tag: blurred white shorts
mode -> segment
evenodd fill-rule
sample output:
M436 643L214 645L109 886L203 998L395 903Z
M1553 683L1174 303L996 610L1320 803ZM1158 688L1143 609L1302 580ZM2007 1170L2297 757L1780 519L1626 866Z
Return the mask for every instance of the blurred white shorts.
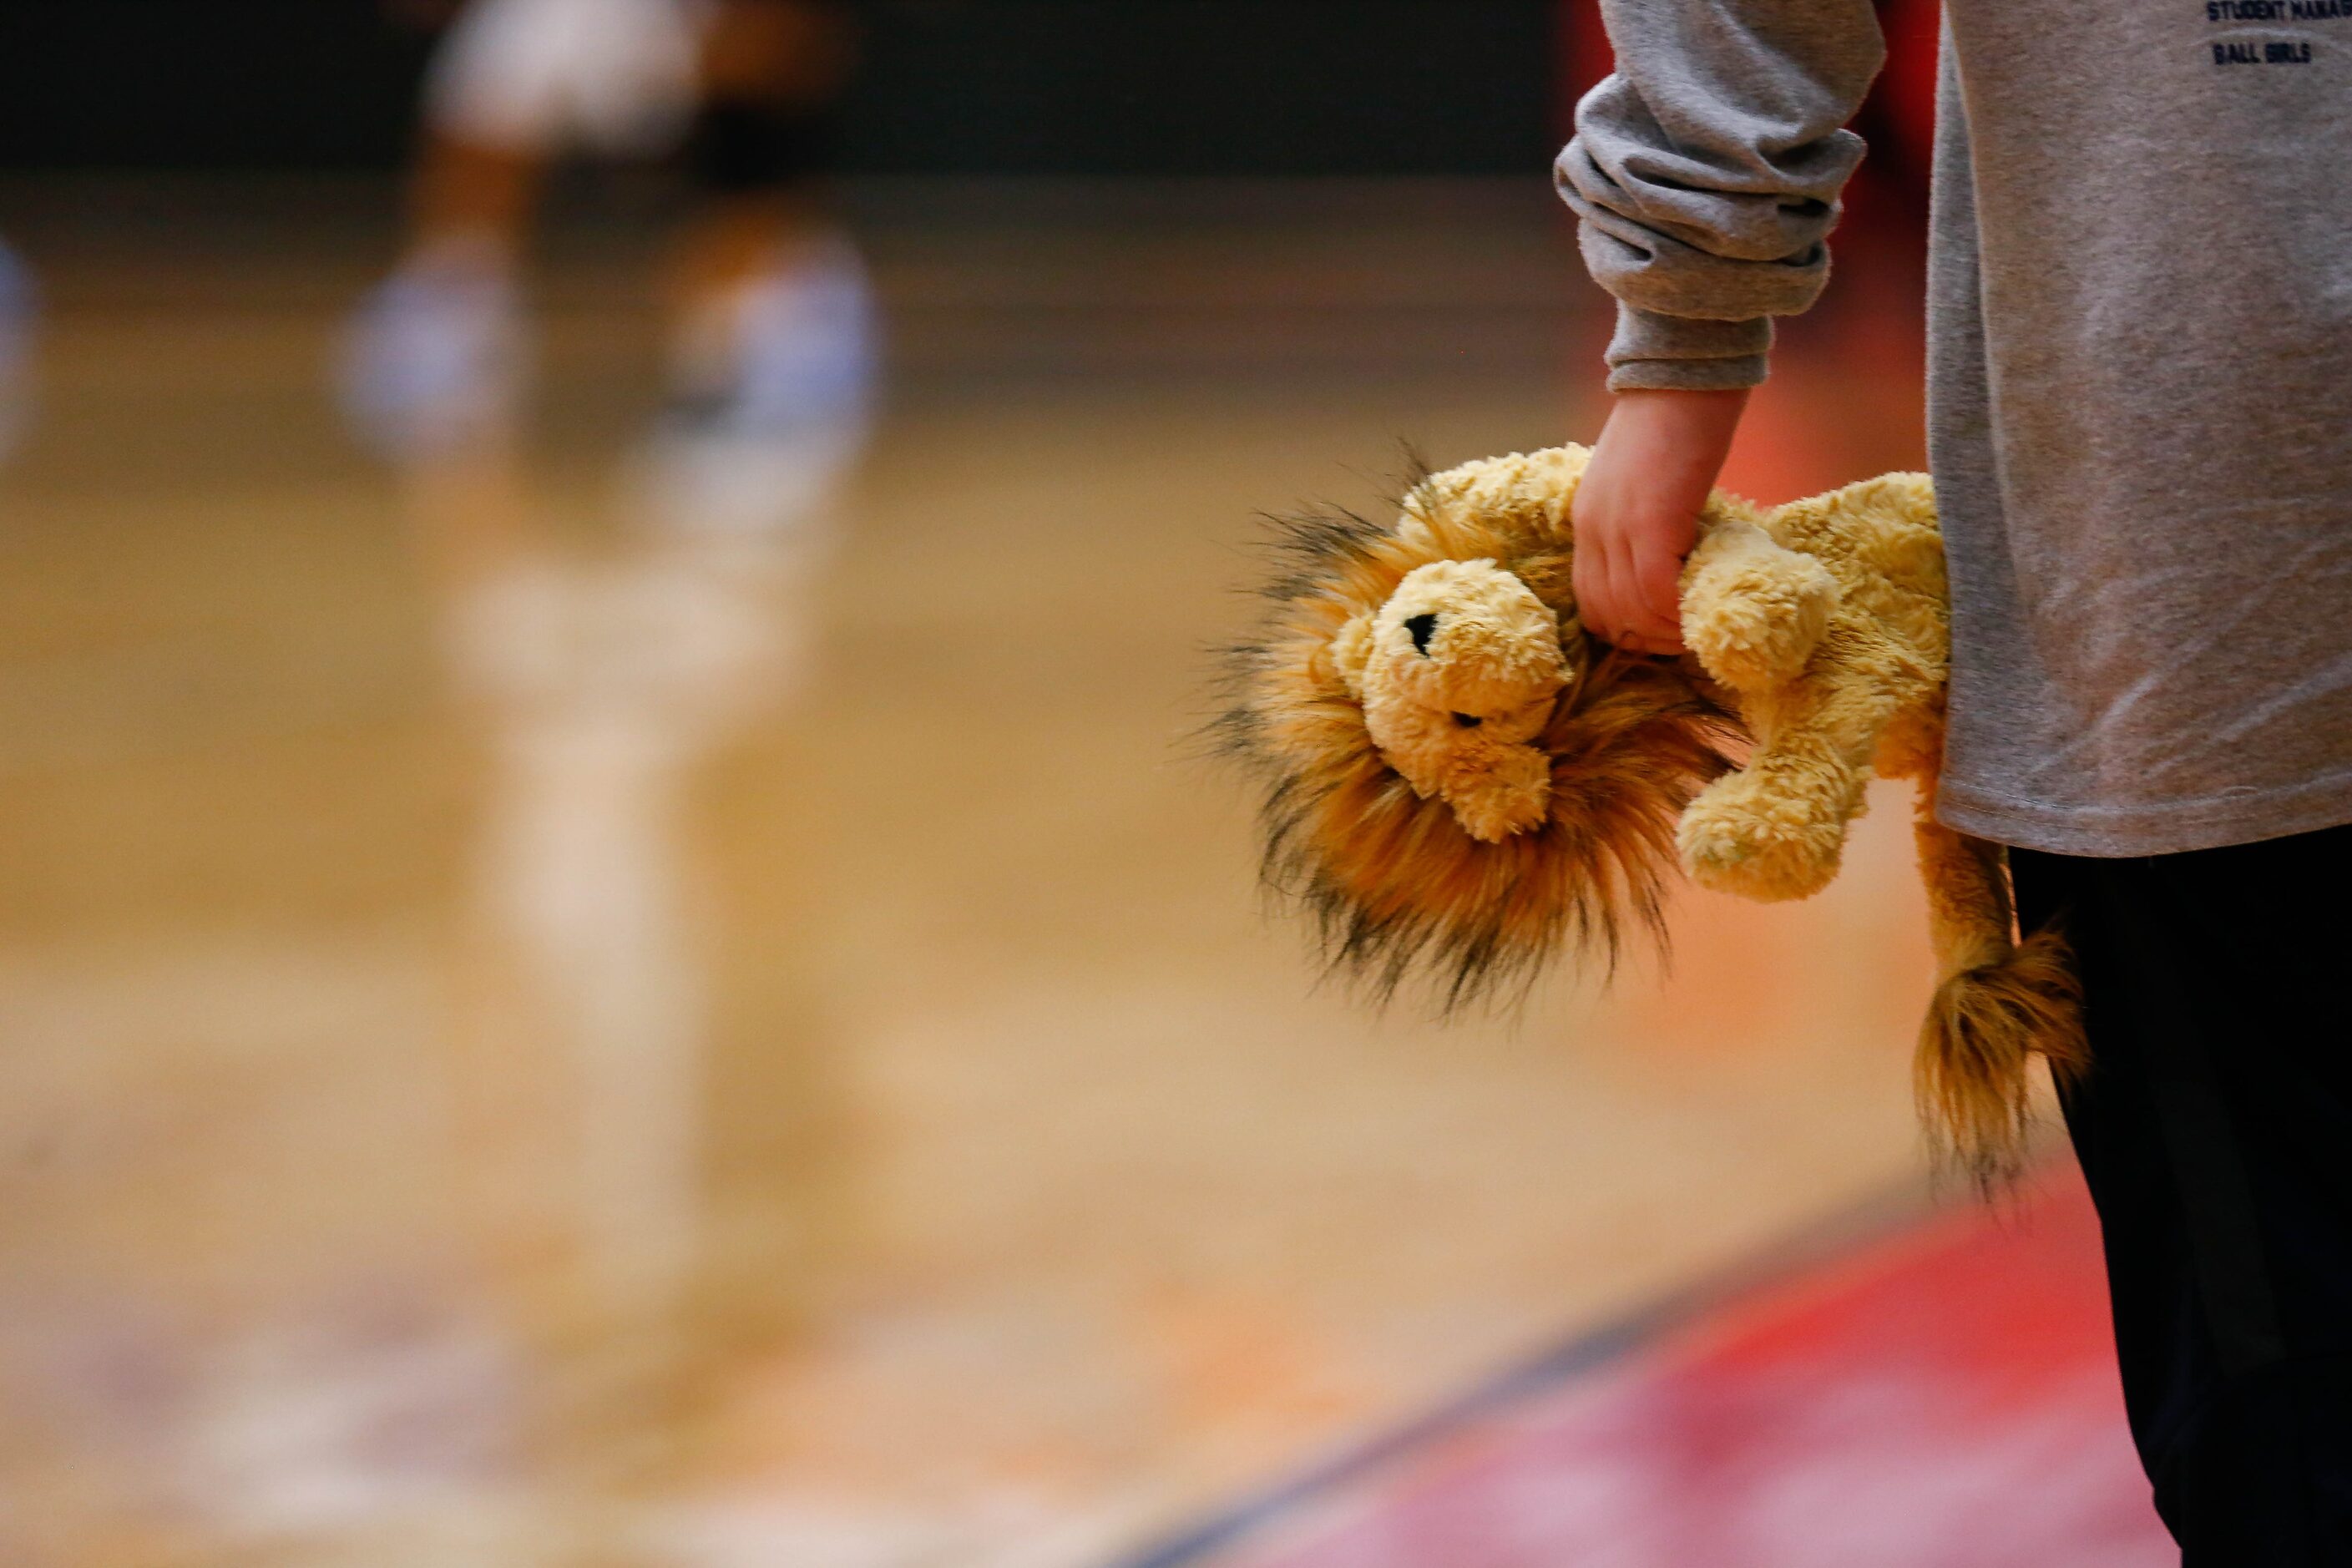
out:
M708 7L706 0L471 0L440 42L426 78L425 112L428 126L456 140L528 154L549 155L577 149L614 155L647 155L667 150L684 134L695 101L698 50Z

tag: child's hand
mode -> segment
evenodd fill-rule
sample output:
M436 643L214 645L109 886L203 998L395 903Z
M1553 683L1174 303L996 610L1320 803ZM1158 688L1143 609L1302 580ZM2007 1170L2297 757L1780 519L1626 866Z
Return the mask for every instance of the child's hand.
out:
M1678 580L1683 562L1696 542L1698 519L1729 448L1748 394L1739 391L1631 390L1619 395L1573 499L1571 519L1575 547L1572 582L1584 630L1630 652L1669 655L1681 653Z

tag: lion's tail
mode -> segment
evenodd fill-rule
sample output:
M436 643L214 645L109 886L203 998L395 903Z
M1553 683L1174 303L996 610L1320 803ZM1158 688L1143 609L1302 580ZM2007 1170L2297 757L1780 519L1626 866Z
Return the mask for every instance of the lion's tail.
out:
M2015 941L2005 851L2000 847L1958 833L1935 821L1933 780L1923 784L1914 834L1927 899L1939 982L1919 1037L1915 1064L1915 1090L1924 1122L1941 1152L1988 1193L2016 1173L2021 1163L2028 1127L2031 1058L2039 1054L2061 1082L2084 1069L2089 1059L2080 1017L2079 987L2063 936L2046 930Z

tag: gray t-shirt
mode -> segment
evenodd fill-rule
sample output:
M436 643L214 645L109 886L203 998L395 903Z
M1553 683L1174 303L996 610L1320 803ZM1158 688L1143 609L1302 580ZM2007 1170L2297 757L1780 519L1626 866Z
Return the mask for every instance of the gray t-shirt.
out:
M1955 604L1951 724L1938 811L1953 827L1999 842L2090 856L2149 855L2243 842L2352 822L2352 6L2342 0L2170 0L2145 6L2049 6L2011 0L1948 0L1929 253L1929 441ZM1609 357L1612 387L1731 387L1762 380L1772 317L1803 310L1823 285L1838 193L1863 149L1843 129L1883 58L1868 0L1601 0L1620 68L1584 100L1557 173L1593 275L1622 301Z

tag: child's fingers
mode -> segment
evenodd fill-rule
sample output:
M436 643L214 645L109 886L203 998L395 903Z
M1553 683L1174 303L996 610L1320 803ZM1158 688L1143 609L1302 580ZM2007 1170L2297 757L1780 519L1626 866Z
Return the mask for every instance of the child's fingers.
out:
M1593 528L1571 571L1583 629L1597 639L1637 652L1671 654L1681 651L1679 616L1679 560L1663 543L1644 543L1644 536Z
M1679 583L1682 562L1669 550L1655 542L1636 541L1629 571L1633 601L1628 619L1628 629L1672 652L1681 650Z
M1571 580L1584 632L1605 642L1613 642L1619 627L1615 618L1616 600L1609 569L1608 551L1603 547L1590 547L1578 552L1573 563Z
M1607 552L1602 565L1606 590L1605 611L1606 640L1616 646L1630 646L1630 640L1642 635L1643 616L1628 552L1622 545Z

